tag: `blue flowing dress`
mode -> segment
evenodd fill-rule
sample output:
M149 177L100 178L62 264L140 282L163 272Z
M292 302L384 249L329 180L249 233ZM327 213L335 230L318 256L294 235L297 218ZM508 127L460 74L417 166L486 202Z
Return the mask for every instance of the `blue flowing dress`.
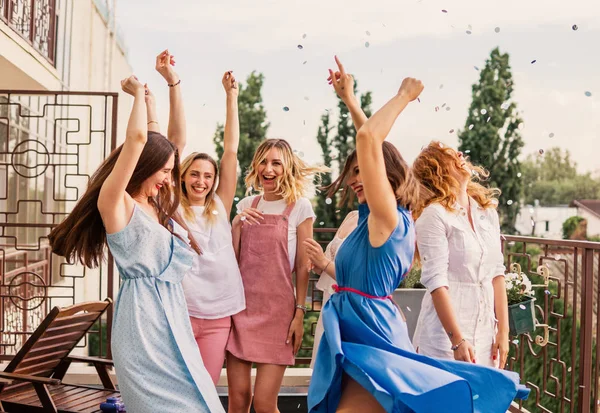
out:
M115 307L111 344L119 388L128 413L170 412L175 413L188 412L215 413L224 411L211 378L205 368L192 332L181 282L184 276L192 266L194 253L184 241L175 236L148 215L136 203L130 223L118 233L107 234L108 245L115 259L122 281ZM179 227L175 231L182 232L183 228Z
M373 395L387 412L400 413L493 413L506 412L514 398L526 398L530 390L519 384L517 373L462 362L436 359L416 354L409 338L406 324L392 300L368 298L354 292L342 291L332 295L323 310L324 334L318 350L317 361L309 388L308 403L310 413L335 412L340 400L344 372ZM370 245L367 220L369 213L368 205L364 204L359 206L359 220L357 228L348 236L337 253L335 262L337 283L341 287L352 288L376 297L385 297L393 293L412 263L415 246L414 224L410 212L398 206L398 226L382 246L375 248Z

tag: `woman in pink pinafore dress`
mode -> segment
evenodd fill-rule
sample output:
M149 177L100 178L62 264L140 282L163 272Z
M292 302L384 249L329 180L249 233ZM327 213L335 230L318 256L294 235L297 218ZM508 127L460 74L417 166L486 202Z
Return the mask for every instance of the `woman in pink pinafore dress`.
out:
M229 397L229 412L234 413L248 412L252 401L257 412L277 412L277 397L286 367L295 363L295 356L301 345L303 334L303 324L309 273L309 261L301 241L312 236L312 227L315 216L310 202L305 196L314 175L321 172L322 168L309 166L295 155L287 142L280 139L269 139L262 143L256 150L246 181L247 187L261 190L262 194L244 198L237 204L238 214L232 223L232 237L245 291L246 309L232 316L232 328L227 346L227 370ZM253 398L251 382L252 363L256 363L257 372ZM292 280L295 273L295 288Z

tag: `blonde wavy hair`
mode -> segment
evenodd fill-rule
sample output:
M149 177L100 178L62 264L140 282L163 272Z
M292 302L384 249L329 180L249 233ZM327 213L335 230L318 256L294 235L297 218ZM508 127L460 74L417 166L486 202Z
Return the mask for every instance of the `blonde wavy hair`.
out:
M450 212L457 200L456 194L460 191L460 182L455 178L456 174L470 179L467 186L467 192L482 208L497 208L497 198L500 194L500 190L496 188L488 188L479 183L489 178L489 173L482 167L471 164L467 158L460 159L457 151L437 141L432 141L427 147L423 148L415 160L412 167L413 173L420 184L420 201L413 211L413 216L416 221L425 208L434 203L439 203ZM471 174L460 166L464 160Z
M180 203L183 209L184 218L190 221L195 221L196 217L194 210L191 207L186 187L185 186L185 177L194 161L199 160L205 160L209 162L213 165L215 172L215 179L212 187L206 196L204 205L205 207L203 215L211 226L216 220L217 215L212 211L216 211L215 192L218 182L218 175L219 171L217 162L212 157L205 153L194 152L186 157L180 166L181 185L182 193Z
M275 194L282 197L289 204L295 202L306 195L309 190L313 185L313 177L317 178L318 184L320 180L320 174L328 172L328 168L321 166L311 166L294 154L291 147L287 141L283 139L267 139L259 145L255 152L249 169L245 178L245 182L247 189L246 194L250 195L253 189L260 191L265 190L261 187L258 171L259 166L266 158L268 153L272 148L276 148L280 150L283 167L283 174L276 179Z

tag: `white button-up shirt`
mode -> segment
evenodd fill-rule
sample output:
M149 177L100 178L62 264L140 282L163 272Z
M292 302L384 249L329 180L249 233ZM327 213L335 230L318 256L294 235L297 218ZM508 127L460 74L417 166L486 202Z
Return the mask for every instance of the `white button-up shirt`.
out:
M422 270L421 281L428 291L424 298L413 341L419 353L433 357L453 359L452 344L439 319L433 304L431 292L444 287L448 288L453 308L463 336L467 340L475 347L477 363L493 366L495 362L491 358L491 348L495 338L496 323L494 305L494 294L492 280L496 277L505 273L504 259L501 249L500 231L498 215L495 208L482 209L472 197L470 203L474 230L471 226L466 209L457 203L451 212L438 203L427 206L416 222L417 245L421 259Z

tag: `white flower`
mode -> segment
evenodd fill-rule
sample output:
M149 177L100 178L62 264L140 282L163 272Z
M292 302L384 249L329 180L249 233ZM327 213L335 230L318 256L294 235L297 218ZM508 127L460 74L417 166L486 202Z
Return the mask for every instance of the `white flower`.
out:
M522 294L530 295L532 292L532 284L528 277L524 274L522 274L522 281L521 283L524 288L522 292L524 293Z

